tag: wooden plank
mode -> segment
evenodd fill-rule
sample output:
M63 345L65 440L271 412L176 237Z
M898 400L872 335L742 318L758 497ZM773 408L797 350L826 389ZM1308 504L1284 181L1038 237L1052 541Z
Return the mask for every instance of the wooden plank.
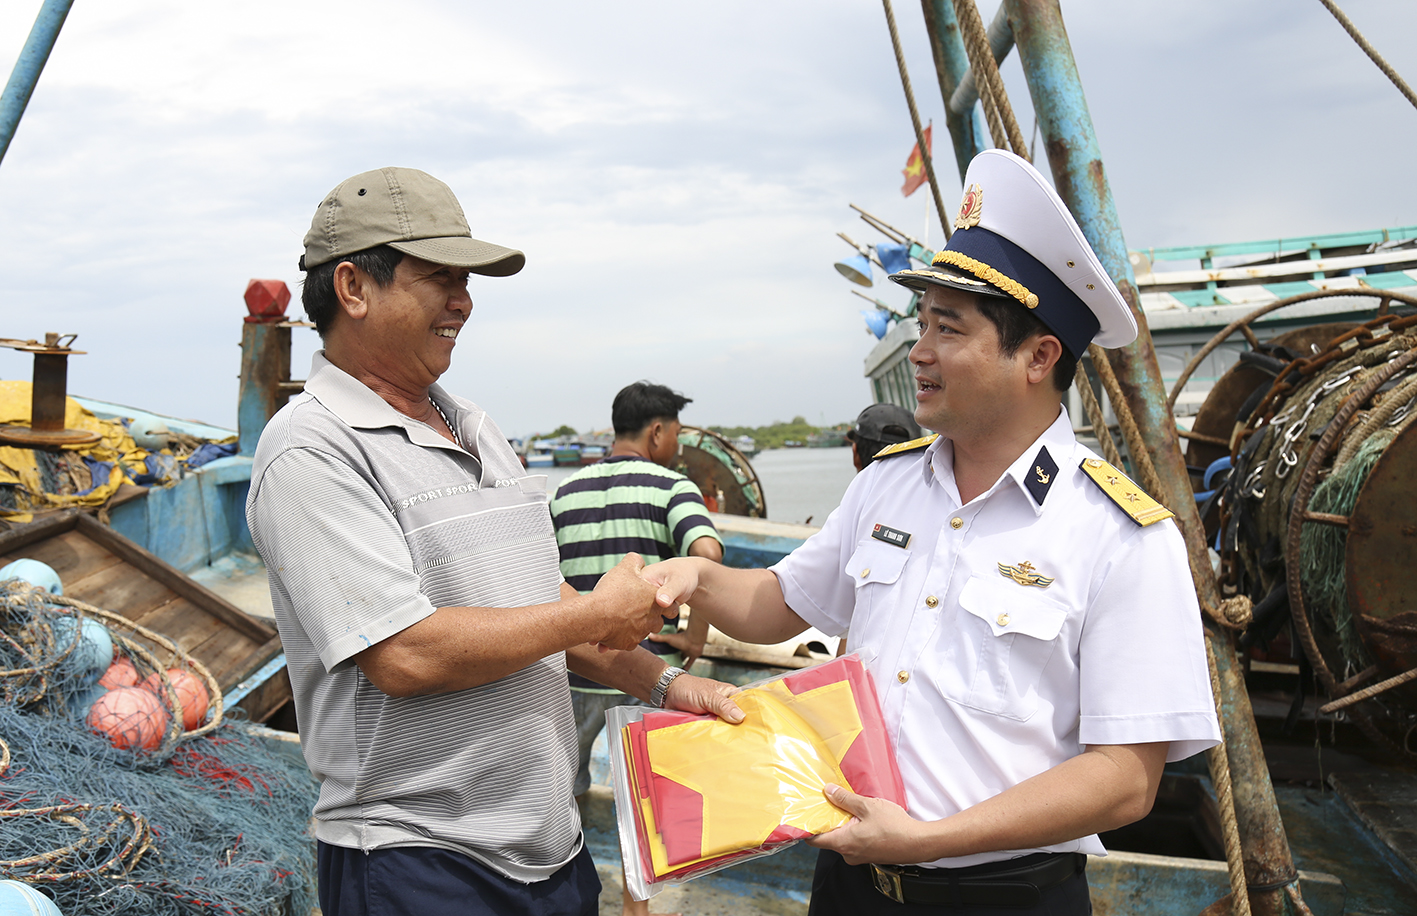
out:
M159 558L91 518L84 516L77 522L79 530L130 564L165 585L176 593L255 641L263 643L276 633L275 628L252 617L220 596L185 575Z
M283 668L272 677L241 700L235 707L244 710L251 721L258 722L266 722L283 705L293 699L293 692L287 669Z
M243 676L269 658L255 659L260 647L227 628L220 628L213 632L199 644L187 651L205 665L225 691L229 690L242 680Z
M80 513L72 509L50 515L0 533L0 553L7 553L50 538L76 527Z
M121 559L105 548L72 529L55 535L48 539L9 551L2 559L6 563L22 558L34 559L52 567L59 576L67 594L71 587L86 578L105 569L121 564Z
M1306 276L1318 272L1331 272L1356 268L1417 261L1417 252L1412 249L1351 256L1310 259L1227 268L1173 271L1157 271L1139 276L1137 282L1139 289L1156 286L1251 280L1299 275Z
M812 656L800 656L759 648L711 643L706 643L701 657L718 660L746 663L793 669L806 668L825 659Z
M105 610L112 610L136 622L158 608L176 599L176 594L169 588L121 561L75 582L65 582L65 595Z
M199 608L183 598L179 597L135 621L148 629L161 634L190 654L196 655L195 649L223 629L222 623L209 615L201 612Z

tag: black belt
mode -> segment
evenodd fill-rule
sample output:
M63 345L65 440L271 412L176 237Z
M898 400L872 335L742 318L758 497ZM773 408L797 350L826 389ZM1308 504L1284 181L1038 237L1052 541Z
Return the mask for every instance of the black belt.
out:
M1020 907L1037 906L1041 901L1043 891L1063 883L1086 867L1086 854L1037 853L1016 859L961 868L923 868L912 866L870 865L875 888L886 897L899 903L945 906L1003 906Z

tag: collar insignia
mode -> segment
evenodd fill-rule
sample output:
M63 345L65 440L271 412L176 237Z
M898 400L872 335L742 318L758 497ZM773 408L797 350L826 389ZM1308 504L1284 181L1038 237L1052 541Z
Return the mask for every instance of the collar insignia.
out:
M1047 588L1055 581L1055 577L1047 577L1032 571L1036 568L1029 562L1025 560L1015 565L1006 564L1001 562L997 564L1000 574L1023 586L1033 586L1041 588Z
M1044 445L1035 457L1032 469L1025 475L1024 482L1025 487L1038 505L1042 505L1055 477L1058 467Z
M967 189L962 199L959 211L954 222L955 229L959 230L968 229L978 225L982 214L982 187L974 183Z

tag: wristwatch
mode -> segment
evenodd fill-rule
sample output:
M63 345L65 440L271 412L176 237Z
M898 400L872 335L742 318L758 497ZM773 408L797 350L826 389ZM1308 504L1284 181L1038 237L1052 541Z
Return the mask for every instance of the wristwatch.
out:
M664 708L669 687L676 678L687 672L682 668L670 666L664 669L652 691L650 697L652 705L658 708Z

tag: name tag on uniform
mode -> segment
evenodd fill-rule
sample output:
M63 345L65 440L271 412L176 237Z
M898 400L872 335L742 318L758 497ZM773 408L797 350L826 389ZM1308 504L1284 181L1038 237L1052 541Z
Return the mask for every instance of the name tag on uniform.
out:
M904 549L911 538L911 534L878 523L874 525L871 537Z

